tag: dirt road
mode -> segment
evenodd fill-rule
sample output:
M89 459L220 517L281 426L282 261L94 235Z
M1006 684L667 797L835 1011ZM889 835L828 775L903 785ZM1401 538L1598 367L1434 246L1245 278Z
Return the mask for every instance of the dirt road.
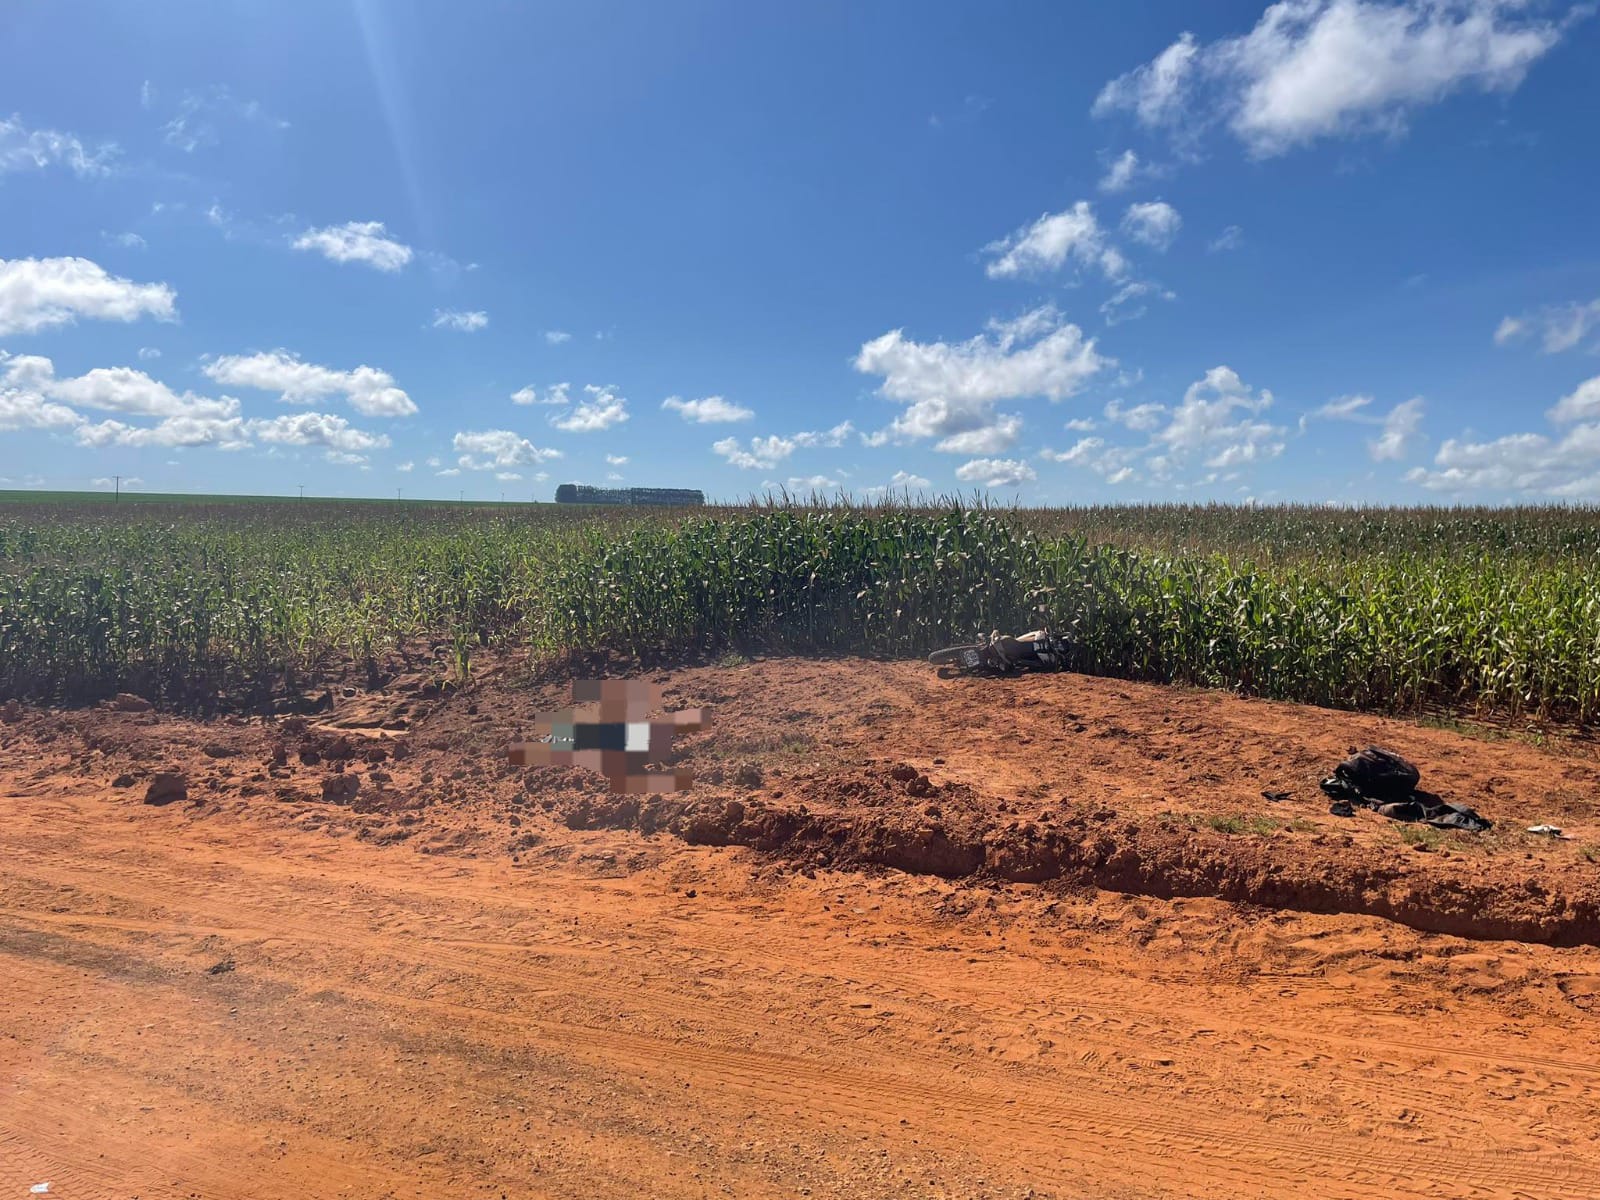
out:
M541 1196L1591 1197L1600 1192L1600 1064L1594 1059L1594 951L1448 939L1361 917L1239 911L1219 900L1159 900L1012 885L978 888L928 877L795 871L753 855L612 831L569 833L523 864L418 853L227 813L198 819L133 803L122 793L12 775L0 785L0 974L0 1196L47 1180L60 1198Z

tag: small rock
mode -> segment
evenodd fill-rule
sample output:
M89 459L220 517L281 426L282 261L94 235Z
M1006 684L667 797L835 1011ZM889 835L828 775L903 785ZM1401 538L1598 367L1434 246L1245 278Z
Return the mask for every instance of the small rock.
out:
M216 963L207 970L207 974L214 976L232 972L235 968L234 960L226 959Z
M124 773L119 775L112 781L111 787L121 789L133 786L135 779L131 774Z
M315 747L310 745L306 745L301 748L298 755L302 764L310 766L314 766L321 762L321 755Z
M203 746L202 751L206 756L219 759L236 756L237 752L234 748L220 743L211 743Z
M118 693L111 703L113 708L117 711L127 713L144 713L152 710L154 706L151 702L139 696L128 693Z
M360 777L352 773L342 773L331 775L324 779L322 785L322 799L326 802L338 804L348 802L356 796L360 787Z
M155 775L148 788L143 803L150 805L164 805L179 801L185 800L187 796L186 780L182 774L174 772L162 772Z
M747 789L756 789L761 787L764 781L764 774L760 766L752 762L744 762L739 765L733 776L733 782L736 786Z
M23 710L21 706L14 698L0 705L0 721L8 724L20 721L23 715Z

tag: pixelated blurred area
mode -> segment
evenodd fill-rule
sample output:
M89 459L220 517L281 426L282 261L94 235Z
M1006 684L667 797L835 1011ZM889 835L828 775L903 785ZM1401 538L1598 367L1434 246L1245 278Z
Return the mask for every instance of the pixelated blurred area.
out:
M512 741L507 751L510 762L519 766L576 765L604 775L612 793L637 794L678 791L693 783L691 771L650 769L669 760L675 733L703 730L709 717L707 708L681 710L652 721L648 714L662 704L661 688L641 680L573 680L571 708L537 715L531 740Z

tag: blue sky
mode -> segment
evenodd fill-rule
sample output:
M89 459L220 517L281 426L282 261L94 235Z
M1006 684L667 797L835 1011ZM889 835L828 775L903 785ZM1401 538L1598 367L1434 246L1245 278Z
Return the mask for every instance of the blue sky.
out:
M149 491L548 499L559 481L700 487L729 499L780 486L870 495L895 485L1046 503L1169 500L1485 502L1600 499L1600 165L1600 16L1560 0L1288 0L1284 3L967 4L505 3L60 4L12 0L0 18L7 55L0 104L0 487L90 488L116 474Z

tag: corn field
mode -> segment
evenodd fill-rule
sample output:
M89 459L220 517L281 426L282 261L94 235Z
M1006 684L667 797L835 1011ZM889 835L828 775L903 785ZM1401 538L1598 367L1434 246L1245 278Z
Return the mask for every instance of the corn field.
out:
M464 678L480 646L605 647L645 658L701 657L720 653L838 651L906 657L998 628L1020 632L1041 602L1071 639L1074 670L1133 679L1185 683L1352 709L1513 717L1587 726L1600 712L1600 512L1569 508L1369 510L1202 507L1003 510L952 501L926 507L769 505L649 513L546 506L447 506L332 503L0 506L0 696L74 704L128 689L176 705L250 704L315 684L337 666L361 668L418 639L449 647L447 669Z

